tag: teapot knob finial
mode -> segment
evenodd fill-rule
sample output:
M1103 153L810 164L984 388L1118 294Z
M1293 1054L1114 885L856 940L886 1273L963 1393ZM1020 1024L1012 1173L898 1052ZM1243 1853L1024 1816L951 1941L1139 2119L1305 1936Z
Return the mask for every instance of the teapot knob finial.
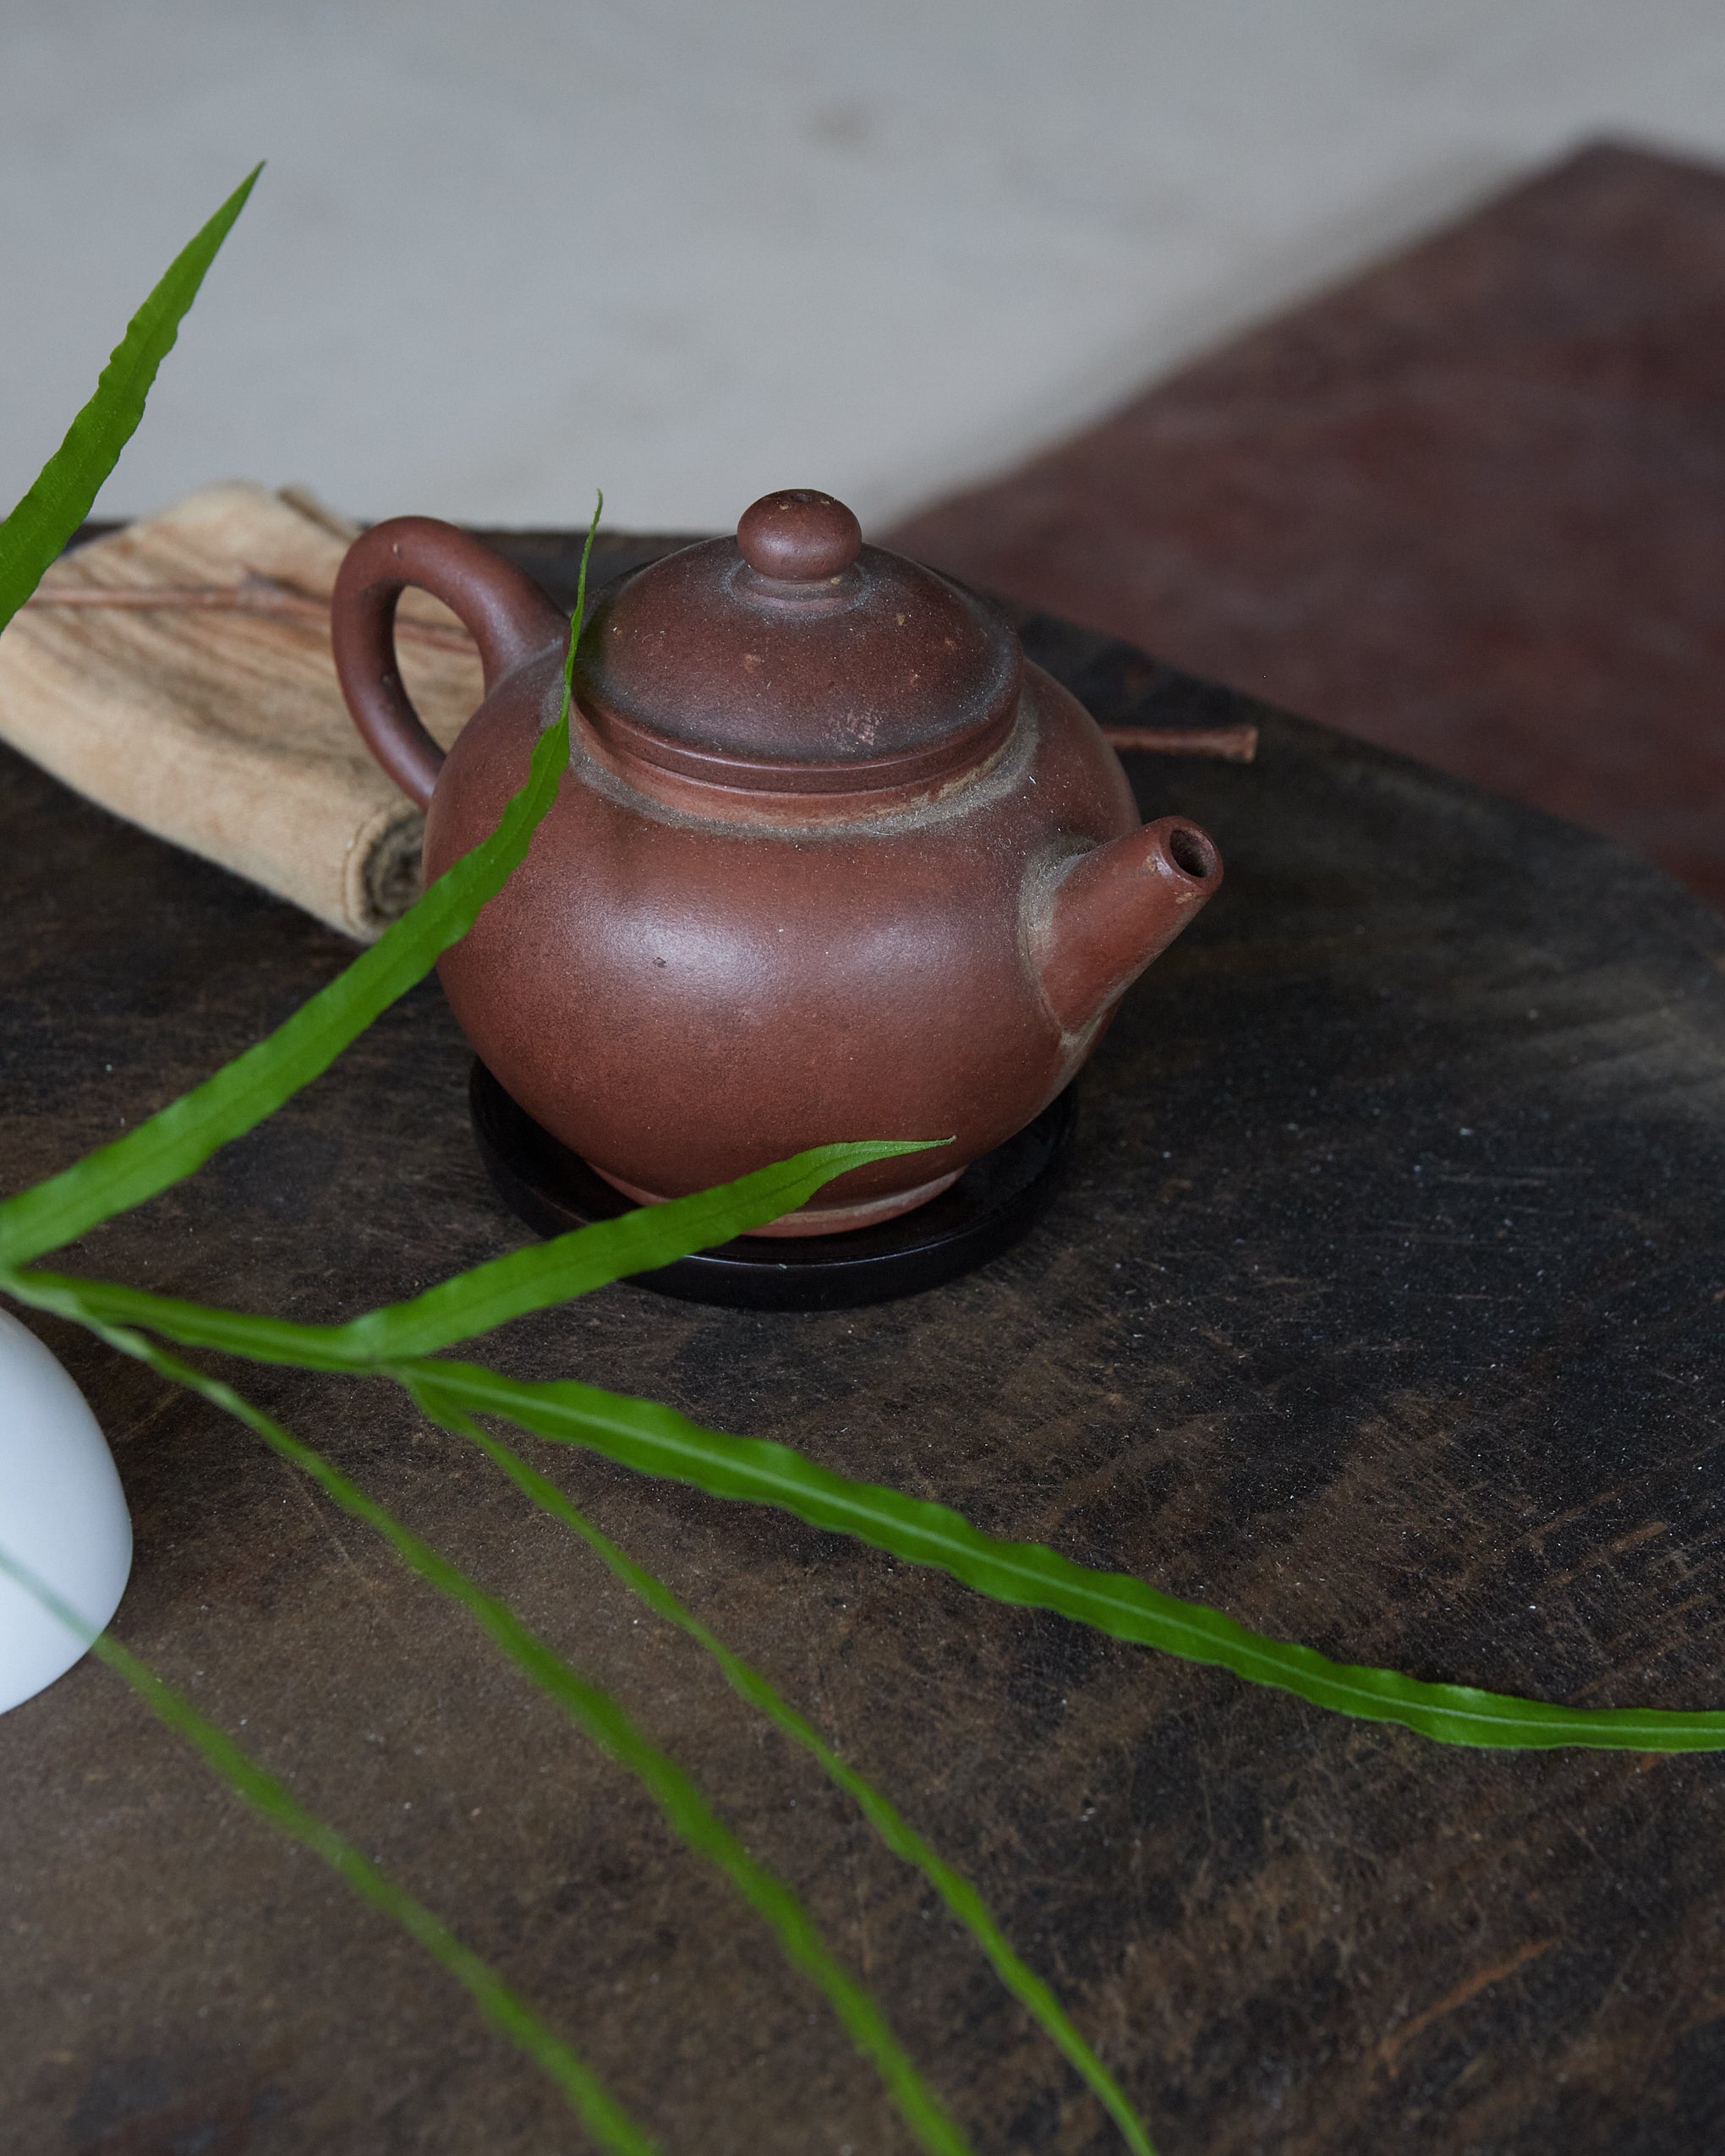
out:
M861 527L852 512L829 495L808 489L791 489L771 493L757 501L744 513L737 526L737 542L746 564L759 576L778 582L825 583L841 575L857 558L862 545Z

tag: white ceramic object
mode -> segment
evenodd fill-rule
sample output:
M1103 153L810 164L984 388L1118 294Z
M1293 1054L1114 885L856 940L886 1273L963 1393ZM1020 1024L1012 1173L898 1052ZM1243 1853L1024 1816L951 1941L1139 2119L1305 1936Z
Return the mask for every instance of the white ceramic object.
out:
M116 1468L98 1424L75 1384L48 1349L11 1314L0 1309L0 1549L33 1573L82 1618L92 1635L106 1626L119 1603L129 1576L132 1551L131 1525ZM86 1644L16 1580L0 1571L0 1713L19 1705L47 1687L83 1657Z

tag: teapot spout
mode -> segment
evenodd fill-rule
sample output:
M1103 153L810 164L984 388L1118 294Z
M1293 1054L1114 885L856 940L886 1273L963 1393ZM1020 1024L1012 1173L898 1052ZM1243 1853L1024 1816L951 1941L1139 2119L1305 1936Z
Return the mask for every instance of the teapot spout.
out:
M1134 979L1176 938L1218 889L1224 877L1220 852L1208 834L1186 818L1167 816L1075 858L1045 898L1033 941L1036 966L1045 1000L1067 1032L1079 1031L1103 1015Z

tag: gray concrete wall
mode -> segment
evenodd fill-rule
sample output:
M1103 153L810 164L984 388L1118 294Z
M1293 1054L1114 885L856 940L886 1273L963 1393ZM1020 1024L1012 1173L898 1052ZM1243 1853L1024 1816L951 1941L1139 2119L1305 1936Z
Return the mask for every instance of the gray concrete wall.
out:
M144 426L102 499L107 513L137 513L218 475L303 481L357 514L422 509L475 520L576 522L602 483L612 521L643 526L718 526L769 485L823 484L879 523L1076 426L1184 354L1426 227L1519 171L1602 130L1725 157L1725 6L1718 0L0 0L1 494L13 499L58 439L133 307L176 248L260 155L270 169L165 370Z

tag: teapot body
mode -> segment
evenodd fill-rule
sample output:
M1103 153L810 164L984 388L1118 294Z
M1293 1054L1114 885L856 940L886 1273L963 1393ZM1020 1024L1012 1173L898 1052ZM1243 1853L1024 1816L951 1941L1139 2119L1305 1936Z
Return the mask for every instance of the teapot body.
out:
M1031 936L1038 889L1068 857L1137 829L1138 816L1120 766L1076 698L1032 667L1008 737L988 763L958 785L872 813L807 816L781 802L769 821L748 797L700 803L650 770L620 769L578 712L573 715L571 767L519 869L438 968L455 1015L488 1068L533 1117L628 1195L651 1200L695 1191L840 1136L951 1140L950 1146L852 1171L780 1230L813 1232L880 1220L924 1200L1027 1123L1071 1078L1107 1021L1065 1026L1040 992ZM427 816L427 876L440 873L493 829L561 692L556 651L499 687L449 752Z
M491 1074L541 1126L638 1201L679 1197L836 1140L925 1140L938 1147L852 1169L764 1234L816 1234L871 1224L923 1202L1028 1123L1076 1074L1129 984L1220 884L1221 861L1205 834L1173 817L1142 826L1120 762L1079 702L1034 665L992 609L928 570L862 544L854 517L829 496L794 490L754 504L731 540L704 541L626 577L603 594L577 652L569 765L518 868L438 966L455 1016ZM426 808L425 870L434 878L491 833L561 706L567 623L532 583L465 534L428 518L399 518L362 534L344 561L331 610L337 667L357 725L385 769ZM445 758L406 701L392 651L393 609L409 584L452 605L479 647L486 698Z

